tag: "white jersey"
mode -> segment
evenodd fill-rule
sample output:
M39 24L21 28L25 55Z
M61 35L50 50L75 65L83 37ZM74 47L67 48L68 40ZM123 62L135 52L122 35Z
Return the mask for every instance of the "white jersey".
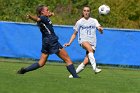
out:
M78 31L78 40L79 44L82 44L82 42L87 41L93 46L96 47L96 27L100 26L100 25L96 19L90 17L87 21L85 18L81 18L81 19L77 21L74 27L74 30L77 31Z

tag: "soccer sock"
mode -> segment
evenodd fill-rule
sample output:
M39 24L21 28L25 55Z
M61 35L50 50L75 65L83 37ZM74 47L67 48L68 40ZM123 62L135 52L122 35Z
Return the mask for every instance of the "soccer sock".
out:
M79 77L76 72L73 64L67 66L67 70L72 74L73 78L79 78Z
M38 69L39 67L40 69L39 63L33 63L32 65L26 68L24 68L26 72L27 72Z
M92 66L93 70L97 69L96 68L96 64L95 59L92 52L90 52L89 54L88 52L88 57Z
M83 69L84 70L85 65L83 64L85 63L82 63L77 67L76 72L76 73L80 73Z

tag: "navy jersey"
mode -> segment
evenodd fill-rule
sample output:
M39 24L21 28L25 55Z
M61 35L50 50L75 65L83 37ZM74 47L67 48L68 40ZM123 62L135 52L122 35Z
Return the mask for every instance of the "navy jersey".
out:
M48 17L44 16L40 16L38 17L42 20L38 22L37 23L37 24L39 27L42 34L42 39L44 42L44 38L46 42L57 40L58 40L58 38L54 32L54 31L52 23Z
M62 49L63 48L61 44L58 42L58 38L54 32L53 26L49 18L45 16L39 16L40 20L41 19L38 23L37 21L37 24L39 27L42 34L42 47L41 52L47 54L53 54L59 52L61 48Z

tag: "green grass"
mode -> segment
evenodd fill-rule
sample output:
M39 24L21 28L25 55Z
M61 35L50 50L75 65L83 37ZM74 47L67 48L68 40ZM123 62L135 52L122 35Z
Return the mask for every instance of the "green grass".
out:
M92 70L90 66L89 66L81 73L78 75L82 78L78 79L69 79L68 76L69 74L64 64L62 63L49 63L44 66L44 67L34 71L28 73L23 75L19 75L15 72L21 67L29 66L30 64L21 63L17 62L18 63L8 62L0 62L0 93L140 93L140 70L138 69L129 69L109 68L105 67L107 68L102 67L102 72L100 73L95 75Z

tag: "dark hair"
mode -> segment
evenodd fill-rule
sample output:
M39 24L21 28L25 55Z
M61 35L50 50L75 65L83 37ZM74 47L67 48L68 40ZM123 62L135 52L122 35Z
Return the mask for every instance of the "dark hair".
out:
M40 16L41 14L41 12L45 6L43 5L39 5L36 9L37 16Z
M86 7L88 7L90 10L91 12L91 10L90 6L84 6L83 8L84 9ZM83 10L82 11L82 17L84 17L83 12Z

